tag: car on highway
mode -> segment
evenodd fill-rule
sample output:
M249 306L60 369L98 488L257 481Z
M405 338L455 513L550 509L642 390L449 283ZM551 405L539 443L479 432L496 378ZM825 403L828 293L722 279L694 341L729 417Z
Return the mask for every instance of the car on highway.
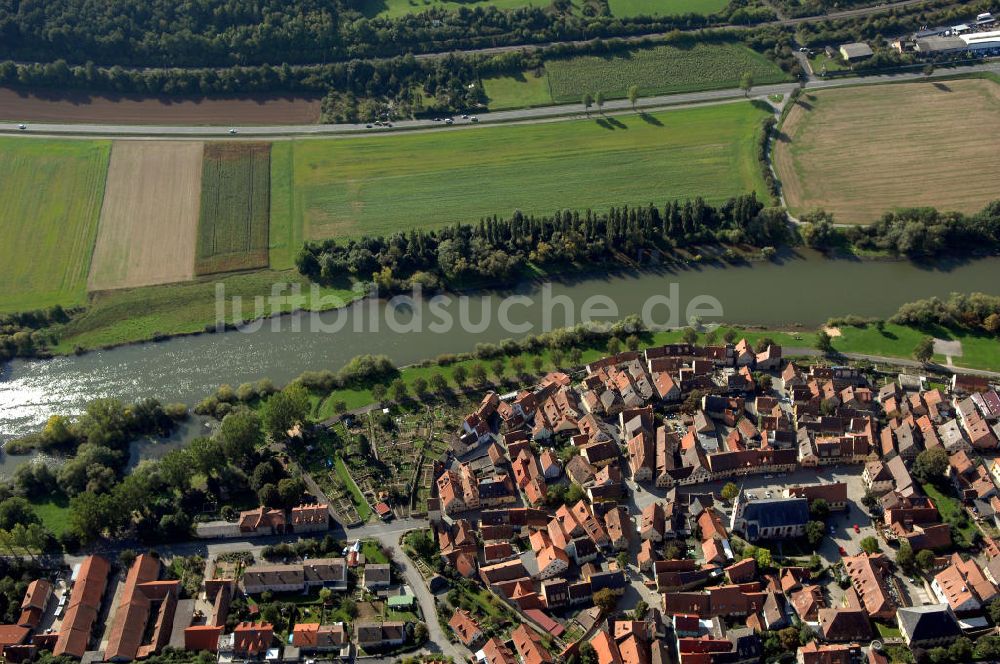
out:
M21 130L25 130L27 129L27 125L22 123L18 125L18 129Z
M235 128L230 128L228 132L230 135L234 135L238 133L238 130Z
M366 128L370 129L373 128L373 125L369 123L370 124L366 124Z
M474 123L478 123L479 121L478 117L477 116L473 116L472 115L471 120Z
M445 124L450 125L454 122L452 118L448 118L444 120Z

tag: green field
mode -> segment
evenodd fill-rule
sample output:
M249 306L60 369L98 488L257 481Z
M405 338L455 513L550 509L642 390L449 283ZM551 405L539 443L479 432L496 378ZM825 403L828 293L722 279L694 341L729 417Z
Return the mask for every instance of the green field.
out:
M293 224L293 199L292 190L293 184L292 143L288 141L281 141L271 144L271 205L269 229L269 259L271 268L277 270L285 270L294 268L294 260L303 243L301 224Z
M78 305L86 302L86 284L104 192L111 141L88 141L3 138L0 142L0 261L4 275L0 282L0 311L26 311L56 305Z
M207 143L204 149L202 185L195 268L195 274L202 275L248 269L267 267L269 238L268 223L270 212L270 145L257 143Z
M762 55L740 44L731 43L713 44L698 43L689 47L662 46L625 52L611 56L582 56L550 61L546 64L553 100L558 103L579 102L584 92L603 92L606 98L624 98L630 86L637 85L642 96L738 87L741 75L748 71L752 73L755 85L771 84L789 80L788 76Z
M613 16L623 18L638 16L666 16L692 13L707 15L715 13L725 8L728 4L727 0L609 0L609 7Z
M500 110L550 105L553 103L547 74L543 71L539 77L533 72L515 75L486 78L482 82L490 110Z
M699 196L716 203L752 189L767 197L755 157L755 138L766 112L744 102L709 107L640 115L518 126L485 127L468 130L329 140L302 140L293 142L291 223L302 228L291 230L307 240L389 234L415 227L438 227L458 222L477 223L484 215L509 215L516 209L537 215L565 208L581 209L644 204ZM287 173L275 173L275 182L284 183Z
M252 313L253 297L257 295L268 296L274 283L301 284L303 294L309 294L309 282L295 271L280 272L266 270L251 273L231 275L207 280L96 293L85 312L59 331L59 343L53 351L65 354L72 353L76 346L95 348L149 340L161 335L178 335L203 331L207 325L215 325L216 283L224 284L227 298L238 295L243 297L244 319ZM346 304L356 296L353 292L323 288L320 292L324 296L337 296ZM329 308L332 303L316 303L305 308ZM231 308L227 313L227 320L232 318Z
M815 75L822 75L824 70L827 72L841 71L849 68L845 64L838 59L827 56L825 52L821 51L809 58L810 67Z

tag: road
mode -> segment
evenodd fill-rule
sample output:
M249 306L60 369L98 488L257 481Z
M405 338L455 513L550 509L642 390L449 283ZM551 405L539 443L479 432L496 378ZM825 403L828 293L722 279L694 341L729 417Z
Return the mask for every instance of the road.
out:
M584 113L579 105L554 105L543 107L483 113L478 115L479 123L457 118L451 127L431 119L398 121L391 129L369 128L362 124L313 125L290 125L239 127L235 136L228 127L76 124L68 123L31 124L21 131L16 123L0 123L0 133L28 136L102 137L107 138L125 137L155 139L198 138L265 138L273 140L309 137L331 137L357 135L390 135L400 131L445 131L468 130L491 124L522 124L560 120L576 120L588 117L600 117L597 112ZM762 99L775 94L787 95L800 86L807 90L951 77L956 75L980 72L1000 73L1000 62L990 62L984 64L941 69L929 78L920 72L911 72L838 79L810 79L802 84L788 83L756 87L752 91L753 98ZM648 112L701 105L737 102L746 98L746 93L739 89L723 89L643 98L637 102L636 109ZM634 112L628 100L614 100L604 103L604 115L616 115Z
M836 357L842 357L854 361L862 360L876 363L915 368L924 370L928 366L916 360L858 353L838 353ZM949 372L982 376L991 379L1000 380L1000 372L968 368L952 365L941 365L936 363L929 366L935 370ZM783 347L783 354L787 357L803 356L808 357L821 357L826 355L815 348L797 347Z

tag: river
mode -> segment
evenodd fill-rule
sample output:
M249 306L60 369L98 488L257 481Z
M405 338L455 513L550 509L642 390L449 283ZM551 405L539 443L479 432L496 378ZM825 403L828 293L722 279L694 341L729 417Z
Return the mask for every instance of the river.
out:
M449 353L471 351L479 342L494 342L540 331L547 302L565 303L567 295L575 305L572 319L566 319L563 306L555 306L550 326L560 327L580 320L583 302L593 302L595 311L606 312L609 303L616 305L611 319L641 312L650 297L670 294L672 286L679 295L680 325L685 323L683 307L698 294L716 297L724 314L720 317L704 316L703 321L772 326L804 325L812 328L833 315L889 316L904 302L934 295L943 297L954 291L1000 294L1000 258L994 257L927 268L907 262L831 260L805 253L776 262L737 266L702 266L677 272L663 270L568 279L546 286L525 282L505 293L477 293L435 309L425 300L414 308L389 307L384 300L365 300L347 309L318 316L320 322L328 326L337 320L347 323L336 333L312 332L308 315L297 332L288 316L266 322L260 329L193 336L48 360L16 361L7 366L0 380L0 442L37 430L51 413L76 414L89 399L113 396L129 402L148 395L166 402L195 403L223 383L235 385L268 376L279 386L307 369L338 369L352 357L363 353L386 354L399 366ZM458 324L445 332L433 329L442 312L458 320L465 309L474 323L480 323L485 310L491 319L469 330ZM509 319L522 327L505 329L497 319L505 295L527 297L508 309ZM421 330L397 332L386 323L386 315L401 324L422 321ZM200 432L198 425L173 438L175 445ZM668 322L666 305L653 310L655 322ZM0 462L0 472L9 471L10 458ZM364 320L363 332L353 331Z

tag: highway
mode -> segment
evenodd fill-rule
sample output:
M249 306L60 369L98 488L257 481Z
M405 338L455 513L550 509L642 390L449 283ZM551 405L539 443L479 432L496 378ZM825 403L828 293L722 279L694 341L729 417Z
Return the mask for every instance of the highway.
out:
M521 124L561 120L582 119L588 116L580 104L568 104L477 114L478 122L455 116L453 125L429 119L395 121L391 128L368 127L363 124L326 124L255 126L247 127L78 124L68 123L27 124L23 131L17 123L0 123L0 134L53 137L169 139L190 138L232 139L249 138L279 140L291 138L330 137L358 135L390 135L403 131L445 131L466 130L495 124ZM754 87L750 93L753 98L762 99L774 94L788 95L797 87L814 90L837 87L944 78L979 72L1000 73L1000 60L982 64L941 69L928 77L919 71L856 77L826 79L812 78L802 83L787 83ZM736 102L746 98L746 93L739 89L724 89L648 97L638 100L635 109L646 112L703 105ZM601 112L592 107L588 117L634 113L630 101L622 99L605 102Z

